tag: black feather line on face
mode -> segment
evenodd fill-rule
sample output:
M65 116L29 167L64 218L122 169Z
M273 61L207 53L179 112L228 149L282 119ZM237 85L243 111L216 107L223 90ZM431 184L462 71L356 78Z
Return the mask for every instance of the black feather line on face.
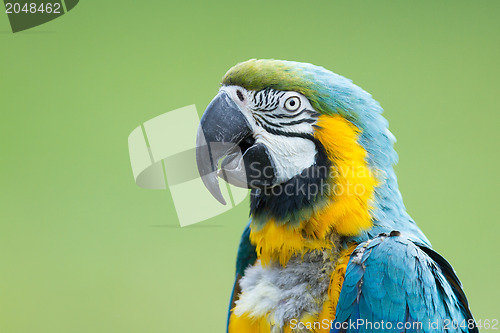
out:
M271 128L267 126L264 124L260 124L262 128L263 128L268 132L272 134L289 137L295 137L302 138L310 140L314 142L316 140L312 134L306 133L302 133L288 132L276 129Z
M252 189L251 194L251 207L250 214L253 218L254 223L261 226L267 222L271 218L281 224L289 223L296 225L304 219L304 215L312 214L313 208L317 208L320 201L325 201L329 192L327 189L330 185L331 164L321 143L314 138L310 138L315 144L317 152L314 164L308 168L304 169L300 174L283 183L270 188L258 189ZM311 191L311 189L316 189L316 191Z
M275 110L279 106L281 97L284 97L285 92L276 90L269 88L265 88L265 89L258 91L253 92L253 96L252 99L253 105L251 108L255 111L263 111L261 112L271 111Z
M297 117L301 115L306 113L311 117L317 118L321 115L317 112L312 110L304 109L303 110L299 112L296 114L266 114L266 118L267 117L278 119L292 119Z
M254 116L258 118L267 124L275 127L282 128L283 128L279 123L275 124L271 122L266 119L261 115L257 114L253 114L256 115Z
M315 119L306 118L304 119L287 122L280 122L279 125L285 126L289 126L294 125L306 123L312 124L316 123L317 120Z

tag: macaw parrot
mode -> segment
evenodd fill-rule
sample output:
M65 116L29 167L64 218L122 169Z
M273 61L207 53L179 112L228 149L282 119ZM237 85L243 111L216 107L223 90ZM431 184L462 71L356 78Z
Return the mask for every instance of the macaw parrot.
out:
M432 249L430 242L409 215L404 206L393 167L398 158L393 146L395 139L389 130L380 105L370 95L348 79L316 65L289 61L253 59L233 66L223 77L221 88L202 116L197 135L197 165L204 184L216 199L225 204L219 185L219 177L233 185L250 188L250 220L242 235L237 255L235 279L229 309L227 328L228 333L310 332L479 332L460 282L450 264Z

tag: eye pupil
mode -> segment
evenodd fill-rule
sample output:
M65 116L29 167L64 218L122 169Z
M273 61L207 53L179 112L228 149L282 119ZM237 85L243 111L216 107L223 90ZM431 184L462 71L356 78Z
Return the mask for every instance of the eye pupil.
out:
M290 103L291 106L294 106L295 105L295 101L293 99Z

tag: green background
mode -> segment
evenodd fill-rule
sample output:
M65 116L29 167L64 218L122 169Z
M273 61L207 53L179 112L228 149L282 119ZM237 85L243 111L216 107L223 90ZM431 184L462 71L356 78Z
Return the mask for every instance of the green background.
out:
M157 115L190 104L196 104L200 113L217 92L220 78L230 66L250 58L275 58L315 63L350 78L381 102L396 138L400 161L397 170L401 190L409 211L437 249L452 263L465 287L473 313L478 320L500 318L498 278L500 274L498 199L499 82L500 72L500 1L321 1L228 2L189 1L165 2L83 1L68 14L34 29L12 35L6 14L0 14L0 268L0 333L220 332L224 330L237 243L248 216L247 203L203 223L180 229L168 191L143 190L134 184L128 156L127 136L135 127Z

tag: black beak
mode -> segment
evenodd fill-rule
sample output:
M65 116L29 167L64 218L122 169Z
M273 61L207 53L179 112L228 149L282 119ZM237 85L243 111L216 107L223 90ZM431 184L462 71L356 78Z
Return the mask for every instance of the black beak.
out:
M236 151L238 143L251 134L250 126L238 107L226 92L222 91L211 101L201 119L197 135L196 152L196 157L198 169L204 184L214 197L223 204L226 204L219 187L217 173L219 160L227 155L231 152Z
M261 144L254 145L255 141L252 136L251 126L238 106L225 91L221 91L209 104L201 119L197 134L196 151L196 157L198 169L203 182L212 195L222 204L226 204L219 187L218 175L233 185L247 188L271 185L274 179L274 172L261 172L269 169L273 170L267 148ZM221 172L218 172L219 161L224 158L221 164Z

